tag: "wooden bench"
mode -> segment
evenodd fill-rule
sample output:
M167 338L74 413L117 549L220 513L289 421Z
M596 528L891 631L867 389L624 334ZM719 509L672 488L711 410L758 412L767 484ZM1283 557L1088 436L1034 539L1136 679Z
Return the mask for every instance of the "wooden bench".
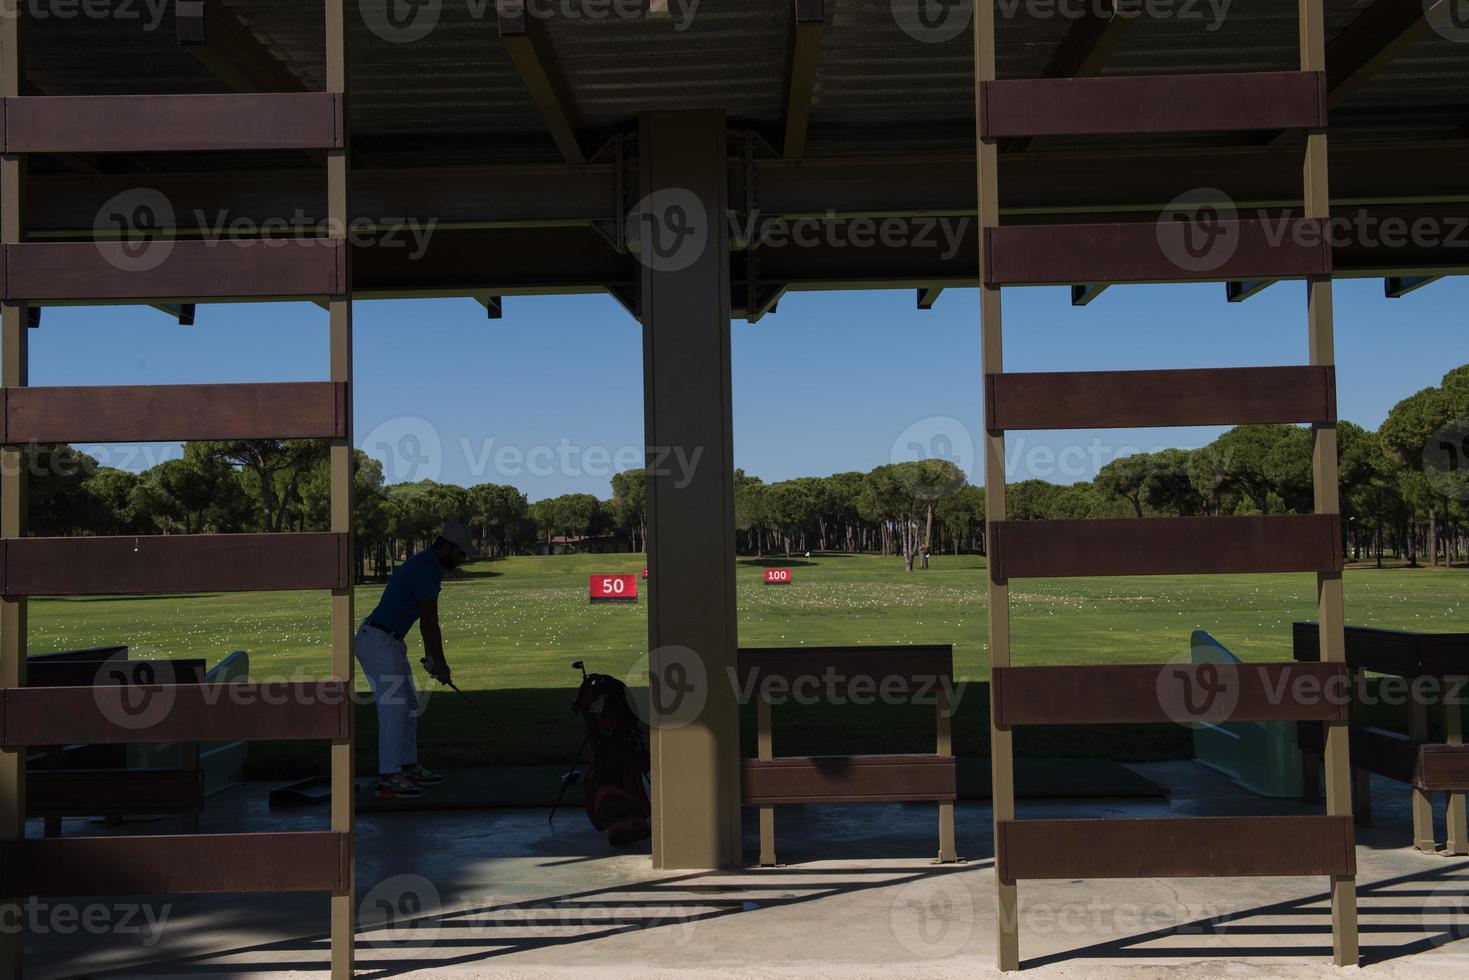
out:
M1469 786L1469 747L1463 743L1463 700L1469 690L1469 633L1426 634L1360 627L1346 627L1346 661L1353 674L1353 693L1363 671L1403 678L1407 681L1408 731L1404 733L1354 723L1350 730L1350 754L1354 771L1354 812L1359 823L1371 824L1371 774L1375 774L1410 785L1414 847L1424 853L1469 854L1469 808L1465 805ZM1303 753L1303 782L1307 799L1317 799L1324 737L1319 725L1300 724L1297 741ZM1294 657L1299 661L1319 660L1319 631L1315 623L1295 623L1293 629ZM1427 681L1440 693L1445 742L1429 742L1429 702L1411 692L1422 689ZM1432 793L1447 793L1446 842L1440 853L1433 821ZM1354 719L1362 707L1353 700Z
M184 833L196 832L204 793L198 743L183 743L183 765L176 769L129 769L126 744L77 745L37 747L27 756L26 816L44 818L45 836L59 836L64 817L103 816L114 822L125 816L165 814L182 816ZM128 660L126 647L50 655L27 659L27 686L34 688L92 687L109 685L200 684L206 676L204 659L156 660Z
M952 649L949 645L865 647L740 649L738 656L740 689L757 697L757 758L742 760L742 803L760 810L760 867L775 867L774 807L791 805L844 803L933 802L939 804L939 863L956 862L954 804L957 798L957 770L952 748L950 692L952 688ZM773 748L772 706L782 700L826 699L834 696L900 700L916 703L932 698L936 715L936 749L933 755L906 754L841 756L775 757Z

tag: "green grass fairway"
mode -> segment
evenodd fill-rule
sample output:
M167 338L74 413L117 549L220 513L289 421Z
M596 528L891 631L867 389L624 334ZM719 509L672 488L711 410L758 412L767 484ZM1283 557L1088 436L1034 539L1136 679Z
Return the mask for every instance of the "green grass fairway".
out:
M642 572L641 555L515 558L474 564L446 582L440 604L447 650L458 684L532 747L532 757L507 743L445 690L432 692L421 726L425 761L440 765L567 761L580 742L579 722L568 710L577 675L568 665L581 658L594 670L625 676L646 651L646 604L591 605L586 597L589 574ZM1024 664L1163 661L1187 649L1190 631L1204 628L1246 660L1290 659L1290 623L1315 616L1314 575L1245 575L1018 581L1010 587L1015 661ZM900 558L821 553L813 558L740 560L738 599L741 643L745 645L952 643L960 681L986 681L984 559L937 555L929 570L905 574ZM328 598L317 592L115 599L99 598L34 600L30 611L30 649L34 653L127 643L134 657L205 657L212 663L233 649L248 650L255 678L303 680L325 677L329 666ZM1349 623L1426 631L1469 631L1469 571L1433 569L1351 569L1345 574ZM924 708L791 708L776 714L777 751L925 750L933 728ZM1109 731L1068 753L1135 757L1186 755L1186 729ZM324 746L260 746L253 748L253 772L309 772L325 766ZM956 728L959 752L983 752L987 741L987 695L972 684L959 705ZM370 710L360 712L360 762L370 769L376 739ZM1055 751L1064 733L1036 732L1020 750ZM795 581L787 586L764 586L763 567L791 567ZM358 590L359 618L374 606L380 586ZM422 655L416 632L408 639L413 660Z

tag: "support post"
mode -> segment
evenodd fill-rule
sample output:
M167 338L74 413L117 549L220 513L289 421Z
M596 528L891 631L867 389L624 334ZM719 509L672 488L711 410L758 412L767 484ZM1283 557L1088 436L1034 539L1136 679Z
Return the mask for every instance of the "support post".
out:
M1433 817L1432 793L1415 787L1410 787L1414 848L1423 853L1430 854L1438 853ZM1410 701L1409 710L1409 737L1415 743L1420 745L1428 741L1429 734L1428 717L1428 707L1415 693Z
M773 760L773 741L772 708L768 695L762 690L758 695L757 710L757 755L760 760ZM773 807L761 807L759 811L760 856L759 861L761 867L775 867L778 863L775 850L774 836L775 826L775 811Z
M649 568L654 584L649 603L650 724L653 777L653 865L660 869L715 869L742 865L738 705L728 672L737 666L735 587L729 265L724 216L728 205L726 123L722 110L645 113L640 120L640 210L637 216L642 283Z
M6 596L0 599L0 689L25 686L27 646L27 598ZM0 374L5 388L22 387L28 383L29 312L24 301L0 303ZM23 537L26 528L27 484L22 448L0 448L0 539ZM25 747L0 750L0 840L25 837ZM23 239L25 158L19 155L0 156L0 244L19 244ZM20 45L22 22L19 9L0 19L0 97L19 97L23 78ZM23 934L20 929L0 929L0 979L9 980L22 976ZM0 917L11 923L22 922L24 896L4 895L0 897ZM9 880L7 869L0 867L0 881Z
M347 552L349 565L344 588L333 590L331 601L331 669L333 679L345 681L350 691L354 675L353 643L355 628L353 585L357 575L355 541L353 537L353 451L351 397L353 374L353 322L350 249L346 249L347 265L342 294L328 297L331 380L348 385L346 434L330 444L330 505L331 531L348 534ZM345 888L331 897L331 970L333 980L350 980L354 971L355 895L355 755L352 717L349 712L346 736L332 743L331 830L346 834L347 850ZM348 0L326 0L326 91L346 95L347 73ZM344 239L351 214L349 203L350 142L346 139L342 148L326 153L329 237Z
M1349 721L1326 723L1324 760L1327 806L1329 815L1352 816L1352 800ZM1322 662L1345 662L1345 620L1342 572L1338 571L1317 574L1319 632ZM1355 966L1360 961L1355 877L1342 875L1331 878L1333 957L1338 966ZM1313 471L1315 512L1322 514L1340 514L1337 426L1333 423L1313 426ZM1309 353L1311 365L1335 365L1332 280L1329 275L1307 279ZM1304 217L1329 220L1328 143L1325 129L1307 131L1303 173ZM1300 67L1301 71L1326 71L1324 0L1298 0Z
M1447 827L1446 856L1456 856L1469 854L1469 809L1466 805L1466 792L1460 791L1448 793L1446 819ZM1460 746L1464 745L1463 716L1463 694L1469 687L1469 678L1461 677L1445 678L1444 713L1445 740L1447 745Z
M953 752L951 704L947 683L939 686L936 701L936 723L937 729L936 754L942 757L953 757ZM939 844L938 863L958 863L955 826L955 806L953 802L940 802L939 807Z
M1012 730L997 725L994 691L992 683L990 721L993 814L996 840L1000 821L1015 819L1014 767ZM980 269L984 268L985 229L999 226L998 147L994 141L980 138L977 147L978 177L978 220L981 246ZM1019 969L1018 928L1018 895L1016 882L1005 882L996 875L997 969L1010 972ZM1007 582L996 579L992 571L987 580L988 609L988 644L991 670L1011 665L1009 591ZM980 282L980 302L983 376L1003 372L1003 345L1001 288ZM987 521L1004 521L1006 513L1005 435L1003 431L986 431L983 438ZM996 79L995 12L993 0L976 3L974 29L976 92L976 120L980 119L980 85Z

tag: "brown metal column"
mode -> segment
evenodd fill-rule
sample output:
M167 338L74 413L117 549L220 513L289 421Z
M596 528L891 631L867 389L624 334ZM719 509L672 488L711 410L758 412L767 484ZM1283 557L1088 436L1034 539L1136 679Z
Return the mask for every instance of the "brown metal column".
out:
M989 661L991 669L991 704L990 749L992 764L992 805L996 841L999 836L999 822L1015 819L1013 740L1011 729L996 725L994 669L1008 667L1011 661L1009 583L996 577L993 566L994 540L986 540L991 572L987 579ZM982 270L987 240L984 229L999 226L998 176L998 147L995 140L981 137L978 143L978 216L981 246L980 266ZM1017 884L1001 880L997 873L997 969L1011 971L1019 969ZM987 523L1006 520L1005 433L1001 430L985 432L983 439ZM982 372L987 376L1004 371L1001 287L981 283ZM974 28L977 115L980 119L978 88L982 83L996 79L995 12L993 0L976 4Z
M330 442L331 507L331 531L347 535L348 566L343 587L333 590L331 600L332 678L346 682L350 691L354 675L353 639L355 627L353 588L357 572L355 543L352 537L353 482L352 393L353 361L353 323L350 249L346 249L346 272L341 285L345 292L328 298L330 341L330 379L347 387L344 435ZM332 742L331 831L346 834L345 886L331 897L331 959L333 980L349 980L353 976L355 913L355 840L353 829L355 814L354 732L349 711L346 735ZM350 140L344 136L341 148L327 151L329 237L345 240L351 216L349 197ZM326 91L345 96L347 85L347 0L326 0ZM343 109L344 124L349 114Z
M641 242L646 441L648 448L649 651L653 793L653 863L656 868L721 868L741 865L738 710L728 671L736 667L737 631L735 604L730 316L730 285L728 276L726 123L722 110L648 113L640 119L640 194L644 203L634 216Z
M27 598L7 596L0 600L0 689L24 686L27 643ZM0 539L23 537L26 521L27 488L21 448L17 447L0 448ZM25 837L25 747L0 750L0 840ZM3 339L0 343L0 369L6 389L28 384L28 310L25 302L3 303ZM22 200L25 158L19 155L0 156L0 247L21 241L23 230ZM0 18L0 97L18 97L23 75L19 46L21 26L19 10ZM20 929L0 929L0 979L21 977L23 940ZM8 922L21 922L23 896L0 897L0 915ZM14 881L7 868L0 865L0 880Z
M1328 815L1350 817L1353 811L1348 721L1327 722L1324 761ZM1318 608L1322 662L1345 662L1345 619L1342 571L1318 572ZM1340 514L1337 425L1333 422L1313 425L1313 473L1316 514ZM1336 965L1357 965L1359 957L1355 876L1336 875L1331 878L1333 955ZM1307 278L1310 364L1320 366L1334 366L1333 284L1330 275ZM1307 131L1304 167L1304 218L1326 220L1330 218L1327 131L1323 128ZM1298 0L1300 63L1301 71L1326 71L1326 50L1323 0Z

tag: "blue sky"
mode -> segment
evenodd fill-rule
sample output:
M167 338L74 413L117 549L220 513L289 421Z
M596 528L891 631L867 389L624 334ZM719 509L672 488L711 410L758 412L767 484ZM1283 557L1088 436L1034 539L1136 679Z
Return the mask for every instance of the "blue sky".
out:
M573 491L609 496L608 473L639 462L643 438L640 327L609 297L508 297L503 320L489 321L471 300L361 302L357 305L355 413L358 444L386 462L391 478L513 483L535 499ZM768 480L867 468L924 453L952 457L969 468L980 429L981 375L977 291L948 290L931 312L916 311L912 290L790 294L761 324L733 323L735 463ZM1225 303L1222 284L1114 287L1086 308L1072 308L1065 289L1006 290L1007 370L1098 370L1297 364L1308 358L1303 284L1280 283L1242 304ZM246 382L325 379L328 353L326 313L310 304L238 304L200 307L197 327L185 328L147 308L50 308L32 339L32 385ZM1344 280L1335 287L1340 416L1374 428L1394 403L1469 360L1469 277L1441 281L1397 301L1383 298L1381 280ZM1218 429L1011 433L1009 480L1036 476L1064 484L1093 476L1096 466L1131 450L1203 445ZM88 447L106 463L137 470L177 452L177 446Z

